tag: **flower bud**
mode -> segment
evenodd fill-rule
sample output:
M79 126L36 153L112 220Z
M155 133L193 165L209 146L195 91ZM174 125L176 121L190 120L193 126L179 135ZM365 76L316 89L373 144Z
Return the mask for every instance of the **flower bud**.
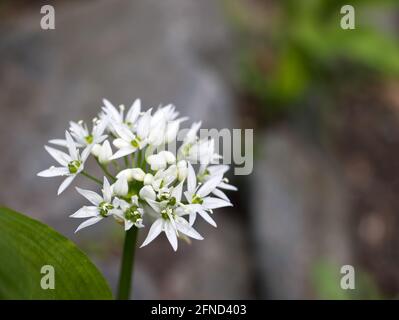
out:
M94 155L96 157L98 157L100 153L101 149L101 145L99 144L95 144L92 148L91 152L93 156Z
M113 186L113 192L115 195L122 196L126 196L128 193L128 188L129 190L128 183L126 177L127 176L121 176L115 183Z
M170 164L172 164L176 162L176 158L173 153L172 153L169 151L162 151L158 154L161 155L162 155L167 163Z
M146 200L146 199L155 200L156 198L156 194L154 190L151 186L147 185L142 188L141 189L139 193L140 198Z
M110 144L108 140L107 140L102 144L98 157L98 159L101 164L108 164L112 155L112 150Z
M182 160L177 163L178 176L178 180L180 181L184 181L182 180L186 179L188 173L187 162L184 160Z
M135 180L139 181L143 181L145 176L145 172L140 168L134 168L129 170L131 170L131 177Z
M165 169L167 165L166 159L160 154L156 154L158 155L149 155L151 156L147 157L147 161L150 165L152 170L157 171L161 169Z
M123 176L128 180L126 181L130 181L132 180L131 169L125 169L121 171L116 175L117 180Z
M144 180L144 185L151 185L153 181L154 178L152 174L148 173L146 175L145 173Z

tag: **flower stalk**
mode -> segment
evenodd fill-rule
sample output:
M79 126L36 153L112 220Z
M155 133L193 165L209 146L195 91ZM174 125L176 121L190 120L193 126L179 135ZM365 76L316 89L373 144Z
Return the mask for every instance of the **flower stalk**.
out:
M81 171L80 173L87 178L101 185L104 183L100 182L102 181L84 171Z
M118 300L128 300L131 294L131 288L132 278L134 266L134 260L137 238L138 228L134 226L126 232L123 249L121 265L120 271L118 288L117 297Z

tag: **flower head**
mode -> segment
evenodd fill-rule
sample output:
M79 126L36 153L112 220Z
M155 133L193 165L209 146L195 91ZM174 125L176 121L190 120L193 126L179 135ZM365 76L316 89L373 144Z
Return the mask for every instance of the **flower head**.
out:
M65 134L65 139L50 140L50 143L66 147L67 153L47 146L44 147L60 165L38 172L40 177L66 176L58 190L59 195L73 181L76 176L81 175L101 185L101 193L76 187L77 191L91 203L77 210L71 217L85 219L78 227L76 232L112 216L127 231L133 228L144 229L149 225L149 230L145 239L141 246L146 246L163 232L174 250L178 249L178 240L190 238L200 240L204 238L193 228L198 214L208 223L215 227L214 209L233 206L224 191L237 189L230 184L225 176L229 166L214 164L220 157L215 150L214 139L199 139L198 134L202 122L192 124L176 154L168 150L168 144L176 140L181 123L188 118L181 118L173 105L168 105L152 110L143 111L140 99L135 100L127 112L122 104L118 109L109 101L104 98L101 112L93 121L93 126L91 130L82 122L70 122L70 128ZM84 169L86 161L91 154L105 175L100 179L92 176Z

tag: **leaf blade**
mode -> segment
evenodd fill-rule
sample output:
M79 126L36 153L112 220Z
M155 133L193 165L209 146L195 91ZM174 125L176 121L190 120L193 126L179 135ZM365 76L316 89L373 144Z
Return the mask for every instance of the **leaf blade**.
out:
M4 207L0 207L0 299L111 299L112 295L108 285L102 275L84 253L77 248L72 242L49 227L40 222ZM41 268L45 265L50 265L54 267L55 273L55 289L42 289L39 283L45 274L41 274Z

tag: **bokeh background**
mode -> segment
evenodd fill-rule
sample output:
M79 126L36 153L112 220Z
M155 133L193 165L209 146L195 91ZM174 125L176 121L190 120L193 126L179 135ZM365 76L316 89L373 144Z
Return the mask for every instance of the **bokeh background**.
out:
M115 290L124 231L110 221L74 234L78 222L67 217L84 204L84 200L71 187L59 197L55 196L60 180L37 178L36 173L53 163L42 147L51 138L62 137L69 120L89 120L98 112L103 96L115 103L129 105L139 96L147 107L174 102L181 114L197 121L202 119L205 128L254 128L255 148L254 172L250 175L231 177L240 190L231 196L236 206L216 212L217 229L201 222L198 228L206 240L181 245L177 253L173 252L166 240L161 237L148 247L137 252L134 286L134 299L201 299L396 298L399 293L399 84L399 3L393 0L326 1L320 0L189 0L41 1L1 0L0 8L0 203L45 222L78 244L94 261ZM40 29L40 7L44 4L55 5L56 30L46 31ZM340 267L346 264L354 265L356 272L356 291L340 289ZM356 30L342 30L340 9L343 4L352 4L356 11ZM91 187L83 178L77 182L84 187Z

